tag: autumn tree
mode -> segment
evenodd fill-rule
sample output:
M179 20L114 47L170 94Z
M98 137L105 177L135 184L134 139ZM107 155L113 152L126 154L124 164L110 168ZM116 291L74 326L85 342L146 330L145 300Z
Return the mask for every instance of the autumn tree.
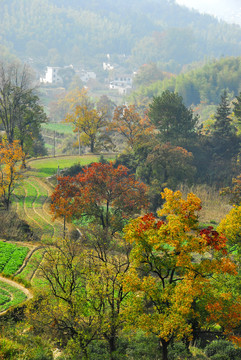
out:
M0 193L1 201L5 209L9 210L10 203L11 197L15 188L17 180L21 177L21 161L25 156L22 150L22 148L18 141L14 140L11 144L7 141L3 141L0 145Z
M70 100L71 105L69 113L65 116L65 121L73 124L73 130L78 133L79 149L80 153L80 144L90 147L90 151L93 153L96 149L97 144L103 134L106 124L108 112L106 107L98 107L96 110L88 97L87 93L83 90L79 91L80 99L75 97Z
M136 143L141 141L142 136L146 134L150 134L154 129L147 116L142 118L137 111L135 105L131 105L127 106L123 105L121 106L117 106L114 111L113 121L109 125L109 130L118 132L127 142L128 146L132 149Z
M133 175L129 175L126 167L120 165L115 169L112 162L111 164L94 163L91 165L83 168L82 172L71 178L59 177L59 184L56 188L52 196L52 211L56 217L61 216L65 213L65 208L58 216L59 207L58 202L54 199L60 199L60 202L68 203L67 208L72 212L72 216L79 218L86 217L91 221L95 223L100 224L103 229L110 228L113 234L121 229L127 220L134 215L147 206L148 202L145 194L147 187L142 183L136 181ZM75 189L75 194L69 193L64 184L68 184ZM66 209L66 214L69 213Z
M181 147L171 145L170 143L156 145L148 155L146 159L145 165L151 167L151 173L150 178L154 180L154 179L158 179L162 185L164 187L168 185L168 187L175 188L177 184L184 181L188 181L192 180L195 172L195 168L192 163L193 163L193 155L185 149Z
M236 249L238 249L238 250L241 255L241 236L240 232L241 220L241 207L240 202L237 206L237 204L233 206L233 207L227 215L223 218L218 227L218 230L223 232L229 241L229 244Z
M240 205L241 203L241 175L236 176L238 177L232 179L232 184L230 187L226 187L221 189L220 194L222 196L228 196L230 204L235 205Z
M196 170L192 153L181 147L173 145L170 143L161 143L156 136L149 136L144 143L144 141L134 148L133 162L136 167L136 174L137 178L141 179L150 186L148 191L150 204L150 211L156 212L157 208L161 206L163 202L160 196L160 192L166 187L168 187L175 190L178 184L185 182L192 183Z
M140 67L137 72L137 73L134 78L134 83L135 87L143 86L148 86L152 83L163 80L167 74L163 73L157 66L155 63L148 63L150 64L145 64Z
M133 293L127 315L128 320L133 326L156 335L161 344L163 360L168 360L168 346L174 339L179 340L192 337L192 321L199 321L198 309L195 304L203 299L204 307L207 317L215 312L215 308L208 308L209 304L208 299L214 299L217 294L213 291L212 279L221 274L236 274L234 263L227 257L226 238L210 227L200 230L198 222L198 213L201 208L201 200L191 193L187 195L187 200L182 199L181 193L165 189L162 195L166 202L158 214L163 219L155 218L151 213L131 221L125 228L125 236L127 241L133 245L130 256L131 264L129 273L126 278L126 288ZM217 323L221 323L222 315L215 317ZM232 329L227 327L227 334L231 334Z
M63 236L65 239L66 231L66 222L70 220L75 212L77 212L77 208L75 198L78 194L78 189L75 184L72 180L70 176L68 176L59 178L58 183L56 187L54 192L51 197L51 209L53 216L53 220L58 218L62 218L64 223L63 228Z

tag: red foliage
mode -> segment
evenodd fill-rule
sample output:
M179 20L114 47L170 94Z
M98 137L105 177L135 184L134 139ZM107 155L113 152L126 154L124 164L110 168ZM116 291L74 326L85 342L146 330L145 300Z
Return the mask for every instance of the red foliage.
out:
M227 254L226 245L227 240L225 236L221 234L214 230L212 226L210 226L200 231L200 235L206 240L207 244L207 245L216 250L221 251L222 251L223 254Z
M159 229L164 223L163 221L159 220L156 219L152 213L149 213L140 218L141 220L140 224L139 222L138 233L140 234L150 229Z
M130 217L139 212L142 208L146 208L148 204L147 198L145 194L147 189L146 185L135 180L134 175L128 175L128 168L121 165L114 169L113 163L108 164L94 163L90 166L86 166L81 173L72 178L68 177L60 179L60 183L56 188L52 198L53 203L52 207L52 211L56 209L55 203L55 199L62 198L66 199L68 203L67 208L70 206L73 214L77 217L84 216L95 217L104 228L116 224L122 220Z

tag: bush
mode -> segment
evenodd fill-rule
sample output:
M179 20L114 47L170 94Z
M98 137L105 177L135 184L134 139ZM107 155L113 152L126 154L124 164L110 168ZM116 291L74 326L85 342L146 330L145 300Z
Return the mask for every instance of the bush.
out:
M47 360L53 360L53 354L49 347L49 345L43 340L39 337L31 337L22 340L25 342L25 351L20 354L22 355L17 358L19 360Z
M213 360L229 360L231 359L227 356L229 355L223 354L219 354L219 353L214 355L210 358Z
M62 171L61 170L61 175L64 176L74 176L80 173L81 171L82 173L83 166L78 163L79 164L74 164L74 165Z
M161 353L156 336L152 335L147 335L140 330L136 332L135 336L132 336L130 340L128 334L119 339L119 343L122 342L122 346L120 346L119 351L120 352L122 351L121 348L123 348L123 352L126 356L127 359L134 360L161 360Z
M211 357L215 355L216 354L221 353L221 354L225 353L225 351L226 347L230 345L230 344L231 343L226 340L215 340L210 343L210 344L206 346L205 351L206 355L209 357Z
M175 342L169 350L168 355L169 360L181 360L192 359L192 356L190 352L187 348L184 343L180 342L176 343Z
M21 350L22 350L21 345L20 345L9 339L5 338L1 338L0 341L0 359L8 360L12 360L17 359L17 355L20 354Z
M241 358L241 350L240 348L236 348L232 343L226 340L216 340L211 343L205 348L205 352L208 357L213 360L240 360Z

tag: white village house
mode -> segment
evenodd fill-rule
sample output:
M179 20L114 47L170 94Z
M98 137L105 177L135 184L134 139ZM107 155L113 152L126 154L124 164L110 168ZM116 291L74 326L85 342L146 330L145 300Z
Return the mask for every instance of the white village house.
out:
M109 88L113 90L118 90L119 94L125 95L126 94L132 89L132 79L131 75L118 75L114 77L114 78L109 84Z
M47 69L44 77L40 77L40 83L47 84L57 84L62 83L62 78L58 75L58 71L62 68L60 67L53 67L47 66Z
M92 71L87 71L83 69L78 69L76 71L71 64L70 66L62 67L55 67L47 66L47 68L44 77L40 77L40 83L47 84L62 84L63 82L62 78L59 74L59 71L70 67L75 70L75 74L76 73L84 83L86 83L91 79L96 79L96 74Z

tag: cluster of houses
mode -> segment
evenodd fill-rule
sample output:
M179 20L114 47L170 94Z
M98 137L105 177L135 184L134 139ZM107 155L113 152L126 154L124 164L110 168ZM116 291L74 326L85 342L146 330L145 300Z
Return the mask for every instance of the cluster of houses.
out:
M95 80L96 76L95 72L86 70L79 68L74 68L72 65L64 67L58 67L48 66L44 76L40 78L40 83L44 84L55 85L57 86L63 84L63 79L60 74L63 73L63 70L71 69L75 74L79 76L83 83L87 83L91 80ZM120 95L125 95L131 91L132 87L132 83L133 75L129 74L120 73L114 70L114 66L108 63L103 63L103 69L108 72L108 79L107 84L108 88L112 90L116 90Z

